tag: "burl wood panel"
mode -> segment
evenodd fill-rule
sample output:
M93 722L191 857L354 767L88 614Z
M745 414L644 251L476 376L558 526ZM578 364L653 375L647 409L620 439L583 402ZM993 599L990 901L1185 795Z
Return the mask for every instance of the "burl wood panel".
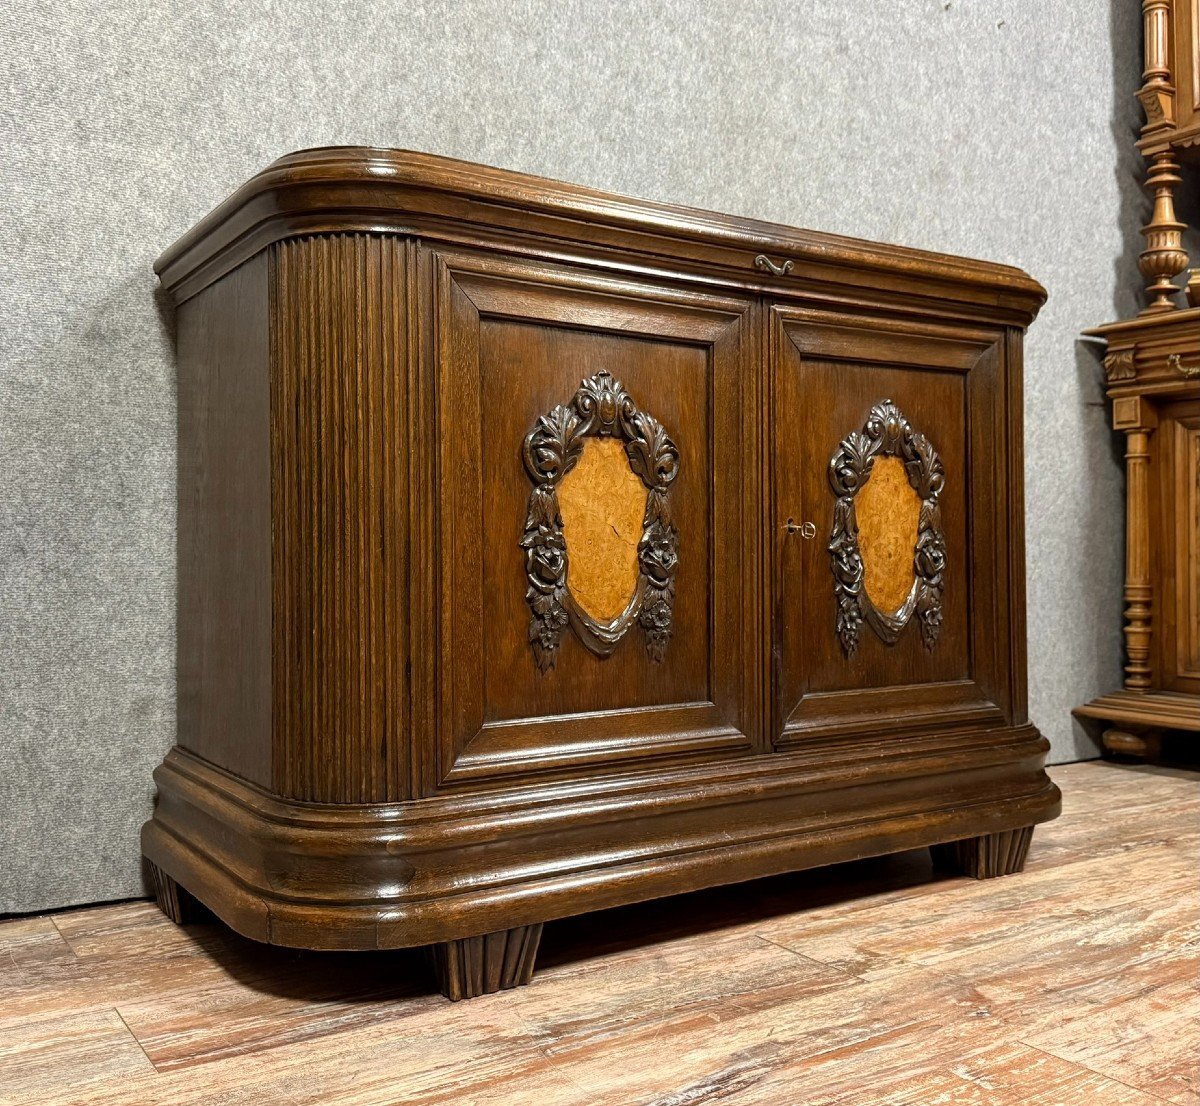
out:
M614 438L589 438L583 442L581 455L574 469L559 483L558 498L568 559L567 586L578 605L597 622L611 622L623 613L638 592L638 546L642 535L648 489L630 466L624 443Z
M915 579L914 556L922 501L909 482L903 461L898 457L879 457L874 460L870 477L855 499L860 549L863 562L863 583L868 596L880 611L895 612L905 603Z
M392 799L408 794L407 597L410 438L407 432L406 243L398 238L362 235L326 236L293 239L273 246L275 320L272 335L272 462L276 520L273 548L274 603L277 641L274 657L274 783L277 793L300 800L358 802Z

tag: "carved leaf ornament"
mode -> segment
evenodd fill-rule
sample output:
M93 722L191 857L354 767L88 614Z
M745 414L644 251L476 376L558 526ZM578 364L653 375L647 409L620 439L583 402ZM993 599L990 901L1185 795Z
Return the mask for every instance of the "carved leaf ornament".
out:
M569 405L559 405L540 417L523 442L524 463L534 485L529 498L525 528L520 544L525 551L527 583L526 598L531 610L529 639L539 671L554 669L563 631L571 625L585 645L598 655L609 656L634 621L642 628L649 657L661 662L671 634L679 535L670 517L668 491L679 470L679 452L661 423L637 407L620 382L603 369L584 380ZM589 456L589 475L600 481L595 507L605 511L604 496L613 495L613 522L644 494L645 505L636 553L636 575L630 574L627 600L619 611L612 610L613 599L625 600L620 583L621 564L614 564L615 581L601 581L609 586L571 588L571 555L560 502L564 481L578 465L590 440L597 447L596 438L622 442L627 471L612 471L612 449L594 449ZM646 490L633 501L621 479L631 470ZM595 568L595 550L579 547L574 554L581 563L589 556ZM586 532L586 501L580 512L579 531ZM573 505L583 497L571 496Z
M914 429L892 400L884 400L873 406L862 430L849 433L831 459L828 479L836 499L831 537L828 545L837 601L836 630L847 657L853 655L858 645L861 625L866 622L887 645L894 644L915 613L920 625L924 648L933 649L941 628L946 549L938 501L944 482L943 465L926 437ZM892 457L901 462L910 488L919 501L911 567L911 584L899 605L891 610L880 609L873 600L864 563L864 552L857 503L877 467ZM903 504L898 504L894 517L900 520L889 525L903 526Z

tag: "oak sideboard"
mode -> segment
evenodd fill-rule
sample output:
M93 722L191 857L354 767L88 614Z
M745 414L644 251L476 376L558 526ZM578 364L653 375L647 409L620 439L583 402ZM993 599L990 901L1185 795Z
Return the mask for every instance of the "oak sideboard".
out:
M159 258L157 273L177 307L179 427L178 743L155 774L159 796L142 841L160 905L182 922L201 904L245 936L310 950L431 946L444 992L456 999L529 981L543 923L580 912L916 847L978 878L1020 870L1035 824L1057 815L1060 795L1042 769L1047 743L1027 718L1022 475L1022 338L1045 293L1018 269L642 201L420 153L335 147L287 155L252 179Z
M1193 754L1200 735L1200 269L1191 269L1183 295L1174 280L1189 267L1184 223L1177 218L1174 196L1184 183L1181 162L1194 174L1200 159L1200 0L1143 0L1143 84L1138 94L1146 116L1137 145L1148 165L1146 188L1155 198L1150 221L1142 229L1146 247L1138 257L1148 301L1136 318L1115 321L1085 332L1107 343L1104 368L1114 430L1125 434L1126 484L1124 623L1126 658L1124 686L1076 708L1076 716L1104 722L1101 739L1107 753L1152 758L1160 755L1164 738L1179 749L1168 749L1169 757L1190 746Z

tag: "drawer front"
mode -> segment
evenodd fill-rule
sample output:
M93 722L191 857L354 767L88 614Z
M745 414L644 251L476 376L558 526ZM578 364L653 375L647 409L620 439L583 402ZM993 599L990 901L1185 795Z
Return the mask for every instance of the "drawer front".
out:
M1007 407L1004 333L915 324L776 308L771 313L773 487L771 525L775 743L781 747L827 740L915 734L966 725L1012 721L1009 511L1020 509L1008 501L1009 433Z
M436 384L435 531L439 556L436 746L426 778L426 789L504 779L586 774L652 759L684 761L741 754L762 744L757 505L761 501L756 424L761 385L751 367L754 302L693 294L532 262L425 248L421 266L431 306L424 377Z

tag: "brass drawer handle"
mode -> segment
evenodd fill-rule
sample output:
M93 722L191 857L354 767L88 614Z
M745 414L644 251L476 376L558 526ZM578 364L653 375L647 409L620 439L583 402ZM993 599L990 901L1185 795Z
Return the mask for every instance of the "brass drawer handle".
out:
M816 535L816 526L810 521L806 521L801 524L795 522L793 518L789 517L785 525L785 529L788 534L792 534L799 533L802 538L806 540L812 540Z
M790 274L794 267L794 262L790 259L785 261L782 266L777 265L770 260L765 254L760 254L755 257L754 262L755 266L776 276L784 276Z
M1168 363L1169 367L1179 372L1187 379L1191 379L1196 377L1200 377L1200 365L1183 365L1180 354L1171 354L1168 358Z

